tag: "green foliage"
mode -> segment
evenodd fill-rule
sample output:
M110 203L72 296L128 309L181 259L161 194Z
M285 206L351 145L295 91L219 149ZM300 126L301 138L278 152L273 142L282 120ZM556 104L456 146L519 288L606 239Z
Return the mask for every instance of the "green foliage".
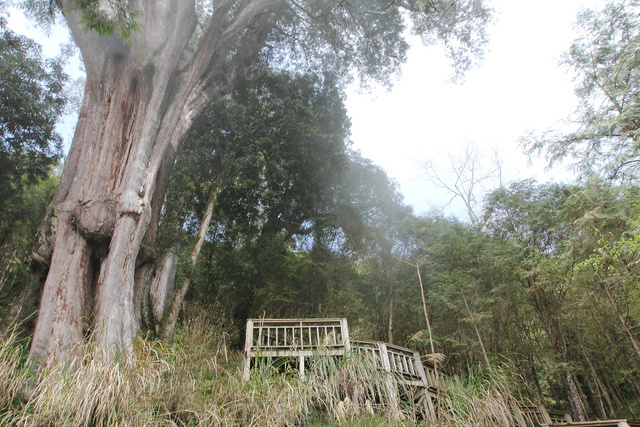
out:
M577 73L576 93L580 100L580 107L577 113L578 130L564 135L555 135L550 132L540 137L531 137L525 140L529 153L544 151L551 165L567 157L573 159L580 170L587 176L591 173L599 173L602 169L609 178L625 179L635 179L640 165L638 157L640 106L638 99L640 88L640 71L637 53L640 40L639 4L635 1L629 0L611 1L601 13L588 10L580 15L578 24L583 35L573 43L563 61Z
M59 179L60 169L56 168L50 172L50 177L35 184L26 187L20 196L14 198L13 203L7 210L4 216L0 218L0 319L4 318L11 302L15 300L17 293L23 289L26 283L32 280L26 261L26 256L33 242L33 237L49 202L57 186ZM36 307L25 307L24 315L29 315Z
M108 1L109 10L105 11L98 8L99 2L95 0L73 0L74 7L70 9L79 8L84 13L80 23L85 25L85 31L95 30L100 36L110 36L117 28L123 41L127 44L131 44L131 35L136 32L141 32L141 25L135 20L143 14L140 11L131 9L129 3L125 1Z
M460 80L466 71L470 69L474 64L482 59L484 47L486 43L486 36L483 28L491 17L492 10L478 2L470 1L452 1L414 0L408 2L415 33L420 35L425 43L433 44L440 39L444 42L449 57L452 61L456 71L453 80ZM433 19L433 15L441 16L439 19Z
M80 24L84 26L84 31L94 31L104 37L110 36L117 30L120 37L126 44L131 44L131 35L142 30L141 25L136 20L142 16L141 11L132 9L128 1L111 0L102 4L103 8L100 8L100 0L71 0L66 10L61 10L61 2L57 0L21 0L21 4L24 10L47 30L51 27L59 13L66 13L80 10L82 14Z
M51 168L57 164L61 155L61 137L55 130L56 122L64 110L66 100L63 90L67 77L62 70L62 63L50 60L43 60L40 46L28 38L16 34L6 28L5 20L1 17L0 25L0 216L10 215L11 206L26 188L45 178L50 174Z
M238 234L277 234L282 232L289 236L305 233L320 214L316 208L324 191L341 176L347 161L344 152L349 130L345 108L331 76L296 75L258 67L249 79L240 83L233 97L218 100L198 119L186 141L175 166L167 196L166 211L163 223L184 223L191 234L196 230L213 186L222 183L223 189L216 204L214 223L220 224L216 240L227 241L236 239Z
M8 304L16 296L17 292L30 278L25 261L29 246L57 184L59 171L55 170L62 155L61 143L63 138L55 131L56 122L64 112L67 100L63 89L68 77L62 72L63 60L43 60L41 47L28 38L16 34L6 28L5 18L0 16L0 272L0 318L6 317Z

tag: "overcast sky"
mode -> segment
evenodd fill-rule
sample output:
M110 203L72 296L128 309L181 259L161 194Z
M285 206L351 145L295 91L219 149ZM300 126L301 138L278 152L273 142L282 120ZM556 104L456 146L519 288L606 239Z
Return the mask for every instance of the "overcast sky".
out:
M559 66L561 56L578 35L574 25L579 11L584 8L600 10L605 4L605 0L491 0L496 17L489 29L489 41L484 60L481 65L467 73L464 84L449 84L452 71L441 47L424 47L416 40L412 47L402 75L390 93L382 90L374 94L358 94L356 90L349 90L347 105L352 121L353 146L386 170L389 176L397 180L407 203L412 205L417 213L444 207L450 200L449 194L430 183L424 175L423 162L430 160L445 173L448 169L450 156L459 156L467 142L487 151L496 146L503 161L506 177L511 180L535 177L540 181L572 179L569 170L546 171L542 160L529 164L518 144L518 139L531 131L543 131L550 128L559 129L575 110L578 103L573 92L572 76L567 68ZM466 220L465 212L459 203L454 203L443 211Z
M402 75L395 83L391 93L384 89L362 95L355 89L348 91L347 107L352 120L352 138L355 148L386 170L389 176L397 181L407 203L413 206L416 213L443 208L451 199L450 194L434 185L425 177L423 164L430 160L444 177L450 169L450 157L460 157L466 145L471 144L486 152L497 149L502 159L505 179L511 180L535 177L540 181L572 179L570 170L545 171L543 160L529 163L518 145L518 139L529 132L563 128L578 104L573 91L572 75L566 67L559 66L561 56L578 35L574 25L579 11L584 8L602 9L606 0L489 0L495 12L495 19L488 29L489 39L483 63L467 73L464 84L449 83L453 72L441 46L424 47L414 38ZM18 13L13 13L10 24L13 28L34 38L45 45L50 55L58 42L66 38L66 30L56 30L48 41ZM465 210L458 201L445 208L444 212L466 220ZM62 129L66 141L71 141L75 119L71 118Z

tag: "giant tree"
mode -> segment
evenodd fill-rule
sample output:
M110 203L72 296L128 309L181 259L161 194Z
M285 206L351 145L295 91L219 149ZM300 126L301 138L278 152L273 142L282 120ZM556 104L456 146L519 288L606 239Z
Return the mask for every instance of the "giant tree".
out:
M152 242L168 177L175 155L194 119L214 98L226 95L261 53L280 66L320 69L327 68L344 77L354 74L365 80L388 82L406 57L407 43L404 38L406 11L413 19L415 31L449 42L461 67L481 42L488 13L481 1L357 1L225 0L196 4L195 0L175 1L31 0L35 12L60 11L80 49L87 75L83 102L76 131L61 180L40 230L40 244L32 256L47 270L31 352L35 358L69 358L88 330L93 330L99 347L113 351L129 348L139 327L141 291L138 281L154 254L144 242Z

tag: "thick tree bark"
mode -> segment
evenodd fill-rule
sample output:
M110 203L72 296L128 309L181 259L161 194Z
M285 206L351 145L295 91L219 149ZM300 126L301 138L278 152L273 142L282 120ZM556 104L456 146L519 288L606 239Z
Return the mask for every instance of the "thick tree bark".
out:
M140 270L152 255L142 240L152 241L169 170L179 146L195 117L214 97L227 93L236 77L243 74L263 46L277 0L258 0L237 11L233 20L224 21L234 1L219 2L217 10L197 51L193 53L188 46L196 24L193 0L166 2L142 1L143 31L132 35L131 45L125 45L118 36L102 37L81 28L81 12L65 2L61 5L69 27L82 53L87 74L84 99L75 135L60 183L40 230L40 246L34 250L33 260L50 266L43 289L39 313L30 355L41 360L55 358L66 360L79 350L87 332L93 332L99 348L107 350L110 358L118 351L129 349L139 327L143 287L134 280L143 276Z

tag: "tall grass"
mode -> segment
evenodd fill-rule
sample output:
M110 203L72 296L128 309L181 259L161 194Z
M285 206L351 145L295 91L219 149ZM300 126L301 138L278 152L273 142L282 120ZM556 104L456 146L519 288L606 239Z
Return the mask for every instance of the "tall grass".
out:
M107 426L116 425L139 426L216 426L377 425L499 426L513 424L509 409L512 399L503 377L497 374L473 376L464 381L452 381L448 391L440 398L440 412L437 420L431 419L424 405L416 406L410 397L412 391L404 387L401 379L379 370L373 360L357 356L339 359L319 356L311 359L304 380L294 372L282 374L271 363L265 363L252 371L249 381L242 381L240 353L227 351L225 334L207 312L194 312L178 331L176 342L167 347L156 341L138 340L133 356L109 361L88 345L81 363L68 369L58 365L31 375L26 362L25 346L13 331L0 337L0 424L27 426Z
M161 386L163 376L170 372L171 367L164 359L166 351L158 351L158 343L138 340L134 355L122 356L113 361L106 357L100 352L87 346L83 359L69 366L55 364L39 373L37 384L16 420L21 425L29 426L52 425L95 426L116 425L143 425L160 420L154 403Z
M469 373L465 379L453 378L448 381L448 389L442 395L439 403L438 424L445 426L475 427L479 426L494 427L508 427L516 425L512 412L512 408L517 407L517 401L513 396L510 388L507 373L498 367L484 373Z
M0 425L9 424L15 417L20 408L25 397L23 391L28 382L29 378L28 372L23 365L26 353L26 343L20 340L17 331L17 327L13 326L0 333Z

